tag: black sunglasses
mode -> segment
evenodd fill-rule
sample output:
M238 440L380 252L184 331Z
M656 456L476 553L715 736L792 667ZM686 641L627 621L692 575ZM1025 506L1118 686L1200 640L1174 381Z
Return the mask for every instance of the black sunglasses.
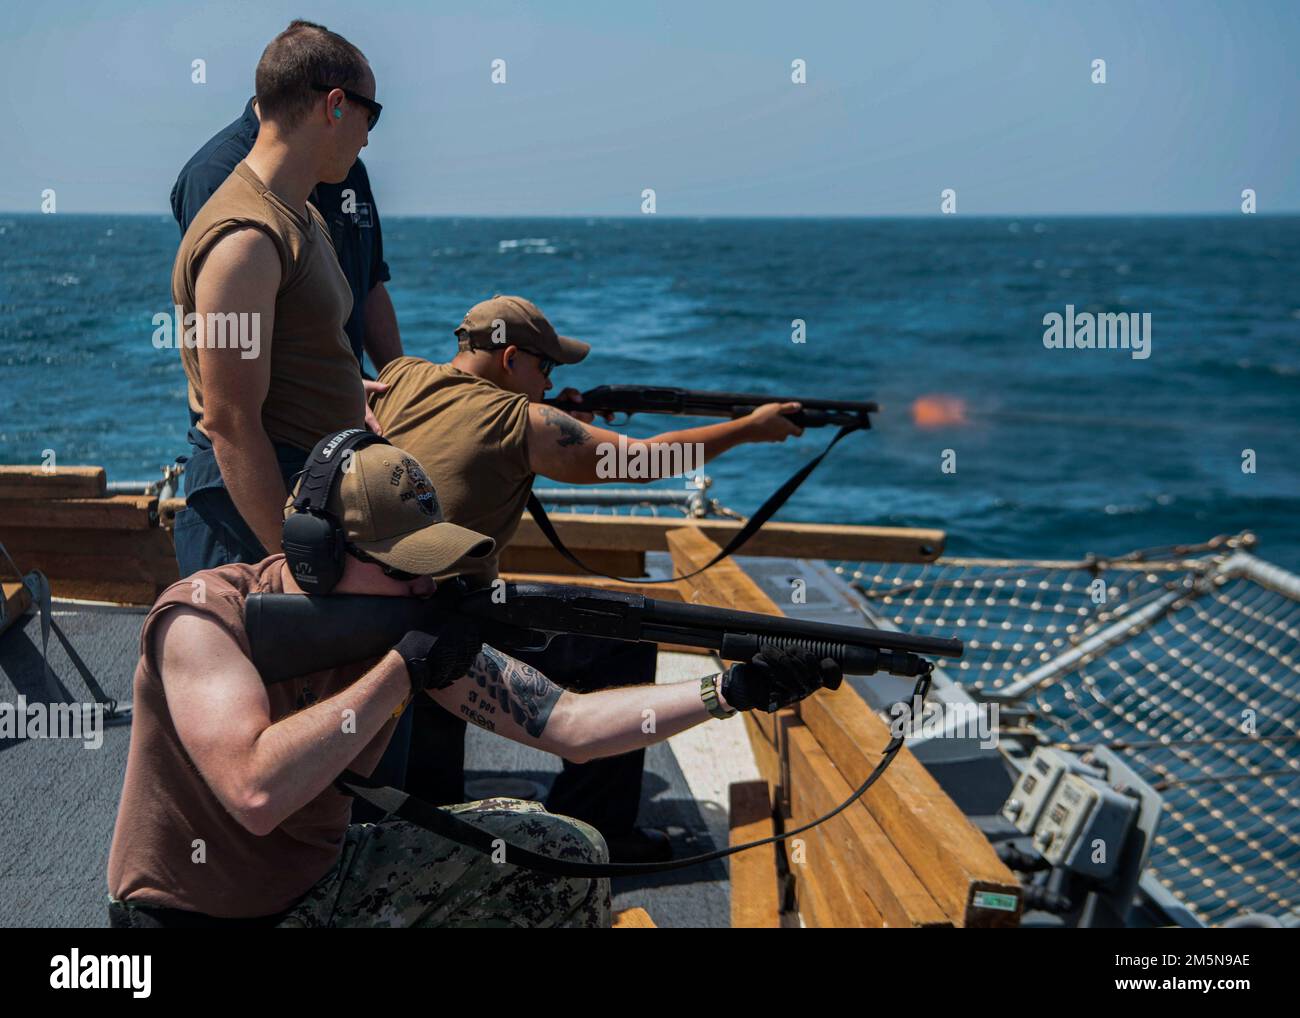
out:
M369 111L368 130L373 130L378 122L383 108L381 104L346 88L316 84L311 87L316 91L328 93L337 87L348 99L365 107Z
M411 582L421 578L421 574L413 574L388 565L379 561L353 545L345 545L346 551L356 559L364 563L378 565L386 576L402 582Z
M521 350L537 358L539 362L539 369L543 376L549 378L553 369L559 365L559 362L547 356L526 348L520 347Z

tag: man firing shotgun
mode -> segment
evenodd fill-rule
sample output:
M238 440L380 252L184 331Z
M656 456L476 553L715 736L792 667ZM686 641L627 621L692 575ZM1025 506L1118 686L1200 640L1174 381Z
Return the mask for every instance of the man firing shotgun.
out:
M800 410L798 403L769 403L736 420L664 433L652 439L632 439L591 424L592 414L569 413L544 404L554 367L583 361L590 348L588 343L560 334L532 302L516 296L497 296L472 307L456 330L459 349L450 362L441 364L410 356L390 361L378 378L388 389L372 401L373 414L390 440L410 450L429 470L448 520L494 537L498 551L514 537L537 475L572 484L651 479L639 474L622 478L602 470L609 450L623 448L626 457L647 451L650 463L681 461L685 450L702 463L747 442L779 442L803 432L789 417ZM582 819L603 832L615 861L649 861L671 857L671 845L665 832L637 826L644 756L639 752L582 765L569 761L550 791L547 807ZM544 652L526 659L568 689L604 689L616 682L653 683L657 658L653 646L616 644L577 637L561 637ZM423 702L414 710L405 790L436 804L462 801L464 719ZM487 584L497 575L496 554L472 569L479 581ZM574 399L577 390L565 389L561 397Z
M355 428L317 444L286 520L283 555L201 571L165 590L145 620L134 686L134 719L126 775L109 861L110 920L113 926L609 926L611 896L606 878L557 877L510 865L404 821L349 825L350 801L332 784L343 771L370 774L407 703L418 697L515 741L579 761L628 752L737 710L792 704L842 678L836 661L764 646L754 659L710 680L575 693L560 689L541 672L487 645L466 619L440 620L433 612L382 655L267 685L251 660L245 601L255 593L305 597L304 584L330 593L408 598L432 595L436 575L469 571L494 551L491 538L444 521L437 493L415 457ZM454 805L451 812L513 845L571 861L606 862L605 840L591 826L519 800L495 799ZM348 468L334 466L344 435L355 447ZM283 641L310 644L313 633L295 628ZM645 710L656 713L655 733L642 731Z

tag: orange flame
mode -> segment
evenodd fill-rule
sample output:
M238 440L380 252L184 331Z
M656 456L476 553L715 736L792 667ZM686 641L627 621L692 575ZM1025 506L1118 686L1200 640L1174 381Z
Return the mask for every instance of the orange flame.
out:
M957 397L940 394L932 394L917 398L912 405L912 414L915 425L921 428L933 428L959 426L967 424L966 409L966 401Z

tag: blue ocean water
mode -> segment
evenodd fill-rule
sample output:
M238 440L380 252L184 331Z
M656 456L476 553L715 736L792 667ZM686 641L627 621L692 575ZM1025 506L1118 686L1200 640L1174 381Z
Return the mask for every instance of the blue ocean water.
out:
M394 299L407 352L442 360L454 351L453 329L469 305L498 291L535 299L561 331L594 342L586 363L556 371L557 384L643 383L878 400L885 408L872 432L845 440L781 514L786 519L944 527L952 554L1067 557L1200 540L1249 528L1261 537L1261 555L1300 570L1300 466L1296 451L1300 417L1300 217L1240 217L863 220L486 219L387 219L383 225ZM177 352L152 347L152 315L170 309L169 274L179 235L166 216L59 216L0 216L0 462L36 462L51 448L61 463L104 464L113 480L151 479L185 447L185 388ZM831 437L812 430L797 442L739 448L708 466L718 499L746 513ZM1124 351L1048 350L1042 344L1044 314L1079 311L1151 313L1152 356L1138 361ZM965 400L967 424L926 431L913 424L910 406L927 393ZM630 433L646 436L678 425L670 417L634 419ZM806 321L806 343L791 342L791 320ZM1243 450L1254 450L1255 472L1242 472ZM955 454L955 473L942 470L945 449Z

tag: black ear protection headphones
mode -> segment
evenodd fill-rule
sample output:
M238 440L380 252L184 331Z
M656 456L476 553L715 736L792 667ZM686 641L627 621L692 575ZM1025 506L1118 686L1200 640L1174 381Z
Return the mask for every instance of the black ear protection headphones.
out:
M342 577L344 569L345 533L342 524L327 508L329 498L351 453L372 444L388 444L385 439L363 428L351 428L323 438L308 458L290 515L284 522L282 541L287 561L296 582L307 594L322 595L330 593Z

